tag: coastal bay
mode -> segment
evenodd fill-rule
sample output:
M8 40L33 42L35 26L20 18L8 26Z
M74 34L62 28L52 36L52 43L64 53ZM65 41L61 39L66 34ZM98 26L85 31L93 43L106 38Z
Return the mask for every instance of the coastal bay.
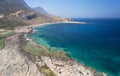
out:
M56 0L52 1L48 0L0 0L0 76L120 76L120 9L117 7L120 7L120 0L105 0L101 1L101 0L96 1L84 0Z
M103 19L104 23L100 20L99 19L95 22L87 21L87 24L72 24L68 23L52 24L48 26L34 28L35 31L30 35L33 40L34 41L40 45L44 45L44 46L49 48L50 50L54 50L59 49L64 50L70 58L72 58L80 63L84 64L88 66L90 66L98 70L99 71L107 73L110 76L114 76L118 75L119 76L119 67L115 68L117 67L115 66L119 64L119 50L118 52L119 46L119 42L116 42L116 40L119 40L119 35L113 34L115 35L109 33L110 31L115 32L119 32L118 29L116 29L116 27L119 28L119 23L114 20L107 20L105 24L105 19L104 21ZM112 55L117 56L118 60L116 62L116 58L112 58L114 56ZM103 61L106 60L110 62L108 63ZM106 28L109 24L109 28L110 29ZM108 52L112 53L108 55ZM114 39L114 41L112 37L113 35ZM113 30L113 26L114 24L114 28ZM117 53L113 52L116 51ZM107 22L110 21L109 23ZM98 29L99 27L99 31ZM116 30L114 30L115 28ZM113 60L115 59L115 61ZM110 68L111 66L111 70ZM102 38L103 37L105 38ZM109 64L110 63L112 64ZM115 65L112 65L113 64Z
M108 76L115 76L113 72L113 74L109 71L103 70L104 68L104 66L100 66L98 65L102 65L97 63L93 61L89 60L89 58L91 58L90 56L92 56L92 53L89 53L89 57L88 58L87 53L83 52L84 51L83 48L84 48L82 45L82 48L78 47L82 50L83 50L82 53L78 51L76 52L74 47L72 50L70 49L67 50L65 44L64 46L60 47L61 43L65 43L65 41L64 41L59 40L58 42L58 38L60 39L62 38L57 35L59 37L57 38L55 34L53 35L52 33L52 38L56 38L53 40L57 40L57 41L51 43L55 43L53 44L51 44L45 41L47 41L50 39L44 40L43 36L44 37L48 34L47 38L49 38L50 35L51 37L51 31L55 31L53 30L49 31L49 33L47 33L45 28L48 27L54 26L58 28L59 26L57 25L64 25L65 27L66 23L68 27L72 26L71 30L69 31L66 29L63 30L67 32L67 33L71 33L72 36L68 38L68 39L72 37L73 36L75 35L70 32L78 32L78 30L75 30L73 31L74 27L79 27L83 29L83 27L87 27L85 26L90 23L88 21L87 24L72 23L58 22L60 23L48 23L44 25L45 24L23 27L25 26L15 29L14 31L16 35L14 36L18 36L18 38L20 38L15 40L19 40L18 41L17 43L21 45L17 45L21 48L19 49L23 49L21 56L25 56L22 54L27 53L28 62L33 62L35 64L32 64L38 66L33 68L38 68L40 71L40 76L43 73L47 75L51 74L52 76L57 75L57 76L62 75L62 76L67 75L71 76L75 75L88 76L107 76L108 73ZM18 51L17 48L13 48L12 45L8 47L11 48L12 48L16 50L16 52ZM23 38L19 37L19 36L23 33ZM82 56L85 56L87 59L82 58ZM5 51L5 49L3 48L1 52ZM10 50L6 50L6 53L10 51L11 49ZM94 25L89 25L90 26L93 28ZM81 59L77 59L77 57L81 57ZM16 62L13 61L12 63L14 64L15 63L16 65ZM64 31L60 29L59 29L59 31ZM28 30L26 32L26 29L30 29ZM25 31L22 29L25 28ZM93 64L95 63L95 65L90 65ZM9 43L13 43L15 42L11 42ZM7 45L5 44L6 46L4 47L7 47ZM22 30L23 31L20 31L18 30ZM24 35L24 33L25 33L27 34ZM82 29L81 33L83 31ZM63 37L62 40L64 40ZM56 42L57 43L57 47L56 44ZM44 34L46 35L41 35ZM90 44L89 46L91 47ZM96 53L95 56L97 53L96 51ZM39 30L40 28L40 32ZM64 32L63 34L65 34ZM19 35L17 34L21 34ZM65 36L67 36L66 34ZM13 38L12 36L11 38ZM80 42L82 42L81 40ZM9 44L8 42L7 44ZM71 46L70 44L69 46ZM86 46L85 48L87 48ZM89 50L91 50L90 48ZM1 56L3 56L2 54ZM29 60L30 57L30 61ZM86 62L87 60L87 64ZM17 66L16 68L18 68ZM117 75L119 76L119 74ZM39 38L36 38L37 37ZM9 38L8 39L9 41ZM41 39L43 40L40 40ZM119 64L119 61L118 62ZM4 66L4 63L3 64ZM119 67L118 68L119 70ZM45 69L46 68L48 69ZM59 70L56 70L57 69Z
M90 67L88 67L85 65L81 64L74 60L68 57L64 51L60 50L59 49L53 52L51 52L49 48L46 48L46 47L42 45L36 44L36 42L29 38L25 35L31 33L34 28L31 28L24 26L21 27L16 29L17 31L13 30L14 34L10 36L8 36L5 40L5 44L4 48L0 50L0 59L1 63L0 67L1 67L0 71L0 75L5 76L7 75L12 76L17 76L15 75L23 76L27 76L25 75L31 76L35 75L36 76L81 76L108 76L104 73L100 73ZM28 30L26 32L26 28L30 30ZM12 71L7 71L7 70L11 70ZM22 29L25 28L25 30ZM22 30L22 31L18 31L20 30ZM37 27L39 26L38 24ZM6 64L7 62L7 66ZM21 70L23 71L20 71ZM18 72L19 71L21 72Z

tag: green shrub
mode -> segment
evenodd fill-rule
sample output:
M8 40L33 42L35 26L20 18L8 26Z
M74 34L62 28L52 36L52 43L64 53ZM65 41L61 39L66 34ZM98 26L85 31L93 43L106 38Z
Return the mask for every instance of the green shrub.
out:
M5 32L0 32L0 38L4 38L9 36L15 33L11 31L12 32L8 31L3 31Z
M1 50L4 46L4 39L0 39L0 48Z
M43 73L47 76L56 76L54 72L46 65L45 65L41 67L37 64L36 66L38 67L39 71Z

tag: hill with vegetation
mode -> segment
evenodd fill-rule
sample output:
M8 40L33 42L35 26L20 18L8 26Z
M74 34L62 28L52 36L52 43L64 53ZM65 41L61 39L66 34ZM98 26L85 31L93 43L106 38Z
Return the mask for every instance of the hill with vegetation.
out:
M54 16L49 16L39 12L34 11L34 10L27 5L24 1L25 0L0 0L0 28L9 29L15 29L13 28L17 26L28 25L37 24L49 22L54 22L61 21L62 19L58 17ZM42 12L44 10L43 8Z
M20 10L28 10L27 6L28 8L27 4L24 4L26 3L22 0L0 0L0 14L4 14L7 15L11 13L13 13ZM22 2L22 3L21 4L21 2ZM26 6L26 7L25 8L25 6Z

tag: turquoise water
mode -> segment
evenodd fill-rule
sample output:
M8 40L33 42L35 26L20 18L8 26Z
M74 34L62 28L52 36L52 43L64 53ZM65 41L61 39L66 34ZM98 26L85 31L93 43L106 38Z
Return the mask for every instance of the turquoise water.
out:
M73 58L79 62L88 66L90 66L101 72L105 72L106 73L110 75L108 76L120 76L120 20L118 19L73 19L76 21L84 21L88 23L86 24L78 24L68 23L52 24L47 26L34 28L32 32L29 35L29 37L35 41L36 43L41 44L47 47L52 50L58 49L59 48L67 52L68 56Z

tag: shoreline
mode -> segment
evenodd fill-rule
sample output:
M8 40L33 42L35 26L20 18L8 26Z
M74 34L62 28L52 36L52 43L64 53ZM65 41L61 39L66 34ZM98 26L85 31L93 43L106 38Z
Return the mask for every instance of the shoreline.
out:
M81 63L80 63L74 59L73 58L69 58L66 54L66 57L68 57L68 60L64 61L63 59L62 61L62 58L51 57L54 59L52 60L56 59L54 60L61 59L58 61L63 62L69 61L67 62L72 61L70 62L74 63L74 65L77 65L79 67L89 70L89 71L91 74L94 70L94 72L100 74L100 76L107 76L107 74L103 72L98 71L94 68ZM27 40L32 43L33 43L33 45L37 46L41 46L45 49L48 49L48 48L41 44L42 45L38 44L31 39L26 35L25 38ZM49 57L48 56L44 56L47 57L49 60ZM59 48L58 49L59 51ZM48 51L49 51L50 50L48 50ZM56 51L57 51L57 50L56 49ZM66 53L66 52L65 51L65 53ZM44 60L44 57L43 58ZM46 61L47 63L47 60ZM76 67L76 69L77 69L77 68ZM93 76L94 75L92 75L92 76ZM96 75L95 74L95 76L96 76ZM90 75L90 76L91 76L91 75Z
M15 28L14 32L18 33L22 33L23 32L27 33L33 30L33 28L40 27L41 26L45 26L53 24L68 23L79 24L88 24L86 22L82 22L70 21L64 21L62 22L54 22L44 23L32 25L20 26Z
M37 46L40 46L36 43L31 39L27 37L27 34L31 32L33 29L34 28L42 26L46 26L52 24L66 23L73 23L82 24L86 24L86 22L67 22L63 21L65 22L59 22L45 23L39 24L27 26L24 27L24 25L21 29L21 26L18 30L17 28L17 31L14 32L20 33L24 33L22 32L26 33L25 39L28 41L32 42L33 44L33 45ZM78 61L73 60L71 61L75 64L73 65L77 65L79 67L84 68L84 70L87 69L88 70L91 75L92 73L92 75L89 76L95 76L93 74L96 73L100 73L101 75L102 76L106 76L108 75L103 72L99 72L92 68L92 67L87 66L83 64L76 62ZM67 61L60 60L59 62L63 63ZM53 68L51 66L52 66L54 65L52 64L46 64L49 65L49 67ZM49 57L47 57L47 58L49 62ZM43 45L39 45L42 46L45 48L47 48L43 46ZM54 57L53 60L55 59L56 60ZM96 71L94 72L93 73L94 70ZM73 68L75 69L74 66ZM47 59L46 62L47 63ZM67 65L69 65L68 63ZM20 30L22 31L19 31ZM44 57L43 58L44 60ZM68 61L69 63L69 60ZM65 69L65 68L64 67L64 69ZM77 68L76 67L76 69L77 69ZM90 69L89 70L89 68L90 68ZM54 70L55 69L53 69L53 70ZM84 72L83 71L83 73L84 73Z
M65 60L61 58L57 58L53 56L53 57L45 56L44 55L42 57L43 60L45 60L46 63L49 67L51 67L53 70L54 68L52 68L53 66L55 66L55 65L53 65L54 62L53 63L50 63L49 61L50 61L50 59L52 59L52 61L54 61L57 62L57 65L62 65L63 66L63 65L65 66L64 64L61 64L61 63L66 63L67 66L71 66L71 63L72 63L72 66L78 66L76 67L77 70L77 67L80 67L82 71L83 74L85 74L85 76L96 76L99 75L99 76L107 76L107 74L103 72L98 71L95 68L89 66L87 66L85 64L82 64L73 59L73 58L70 58L68 57L68 60ZM42 48L44 48L44 49L49 49L43 45L38 44L31 39L26 36L25 37L25 39L34 45L36 46L42 46ZM91 75L87 75L87 74L85 74L86 73L86 71ZM75 69L74 67L73 68ZM60 62L58 63L58 62ZM70 63L68 64L68 63ZM87 70L85 71L85 70ZM58 48L59 49L59 48ZM49 50L48 50L49 51ZM56 50L57 51L57 50ZM48 62L49 62L49 63ZM67 62L67 63L66 62ZM60 63L60 64L59 64ZM65 69L65 68L64 68Z
M47 55L40 55L38 56L30 54L29 51L31 49L28 49L28 51L26 51L22 49L25 43L23 42L27 42L26 39L22 33L18 33L6 38L5 43L6 47L1 50L0 51L0 55L1 65L2 69L0 69L1 73L1 76L5 76L7 74L11 76L13 76L13 72L14 74L14 76L20 75L21 76L27 76L25 75L32 76L44 76L50 74L50 76L107 76L106 74L100 72L100 73L96 71L96 70L81 64L76 61L72 60L63 60L58 57L55 57ZM38 49L38 50L43 48L45 47L36 48L39 47L35 44L31 42L32 46L31 44L32 47L28 46L33 50ZM48 49L43 50L44 51ZM8 71L11 70L13 71ZM7 57L7 61L6 59ZM52 75L51 74L52 72ZM43 75L44 74L46 75ZM53 75L54 74L56 75Z

